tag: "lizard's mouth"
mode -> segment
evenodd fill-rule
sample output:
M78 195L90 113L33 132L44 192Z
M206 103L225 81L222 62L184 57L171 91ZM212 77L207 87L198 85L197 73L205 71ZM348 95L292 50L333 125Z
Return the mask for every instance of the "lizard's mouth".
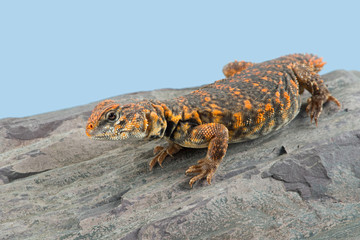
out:
M103 141L109 140L113 141L120 140L126 140L137 139L141 139L146 137L146 132L127 130L128 129L124 130L118 130L117 132L109 131L102 131L96 132L96 130L94 131L86 131L87 136L92 139L95 140L105 140Z
M98 134L90 135L92 134L87 134L91 139L98 140L112 140L114 141L119 140L123 140L128 139L132 137L130 133L132 132L128 130L120 130L115 134L111 132L103 132Z
M102 136L90 136L91 139L98 140L105 140L103 141L110 140L114 140L112 141L118 140L127 139L123 137L124 138L119 138L119 136L105 135Z

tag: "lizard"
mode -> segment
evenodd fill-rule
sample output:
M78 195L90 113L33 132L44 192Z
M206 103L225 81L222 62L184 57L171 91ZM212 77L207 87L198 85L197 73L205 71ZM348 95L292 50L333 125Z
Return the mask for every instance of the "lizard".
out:
M273 132L284 126L294 119L299 112L301 104L300 95L306 90L312 95L307 101L306 111L310 116L310 120L315 122L316 127L325 102L332 101L340 107L340 102L332 96L318 73L326 63L321 58L312 54L291 54L260 63L241 61L231 62L224 66L223 71L225 78L204 86L186 95L163 101L145 99L122 105L113 100L108 99L101 102L94 108L86 126L86 133L89 138L101 140L152 139L165 138L169 143L167 147L158 146L154 148L154 157L149 164L150 171L157 163L161 166L167 155L172 156L183 148L207 148L207 154L194 165L189 167L185 174L196 174L188 181L191 188L196 181L205 178L210 185L214 174L226 153L229 143L236 143L251 140Z

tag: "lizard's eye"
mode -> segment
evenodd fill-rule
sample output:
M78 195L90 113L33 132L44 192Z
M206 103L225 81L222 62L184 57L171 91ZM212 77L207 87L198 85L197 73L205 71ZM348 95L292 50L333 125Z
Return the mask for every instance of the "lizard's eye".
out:
M106 119L110 121L115 121L117 118L117 114L114 112L110 112L106 114Z

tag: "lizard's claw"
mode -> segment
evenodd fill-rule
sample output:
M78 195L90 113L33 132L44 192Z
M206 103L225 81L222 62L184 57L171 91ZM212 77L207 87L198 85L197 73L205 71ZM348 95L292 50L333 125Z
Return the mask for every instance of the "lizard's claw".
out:
M211 184L211 180L218 166L216 165L206 157L204 158L199 160L197 165L194 165L190 167L189 168L186 172L186 174L193 173L198 173L198 175L194 176L189 182L190 187L197 181L206 177L208 183Z

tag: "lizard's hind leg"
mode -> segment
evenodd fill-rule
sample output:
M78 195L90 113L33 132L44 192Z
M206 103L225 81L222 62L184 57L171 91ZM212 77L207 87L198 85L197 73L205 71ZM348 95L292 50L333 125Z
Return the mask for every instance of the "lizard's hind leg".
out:
M310 92L312 96L307 100L308 104L306 108L306 111L310 116L311 121L314 120L316 125L317 125L319 117L323 109L323 104L326 102L331 101L340 107L341 105L339 101L334 97L331 94L325 85L323 80L319 74L311 70L311 68L303 64L292 64L292 68L296 76L299 83L300 89L305 89ZM322 66L319 62L318 64Z

